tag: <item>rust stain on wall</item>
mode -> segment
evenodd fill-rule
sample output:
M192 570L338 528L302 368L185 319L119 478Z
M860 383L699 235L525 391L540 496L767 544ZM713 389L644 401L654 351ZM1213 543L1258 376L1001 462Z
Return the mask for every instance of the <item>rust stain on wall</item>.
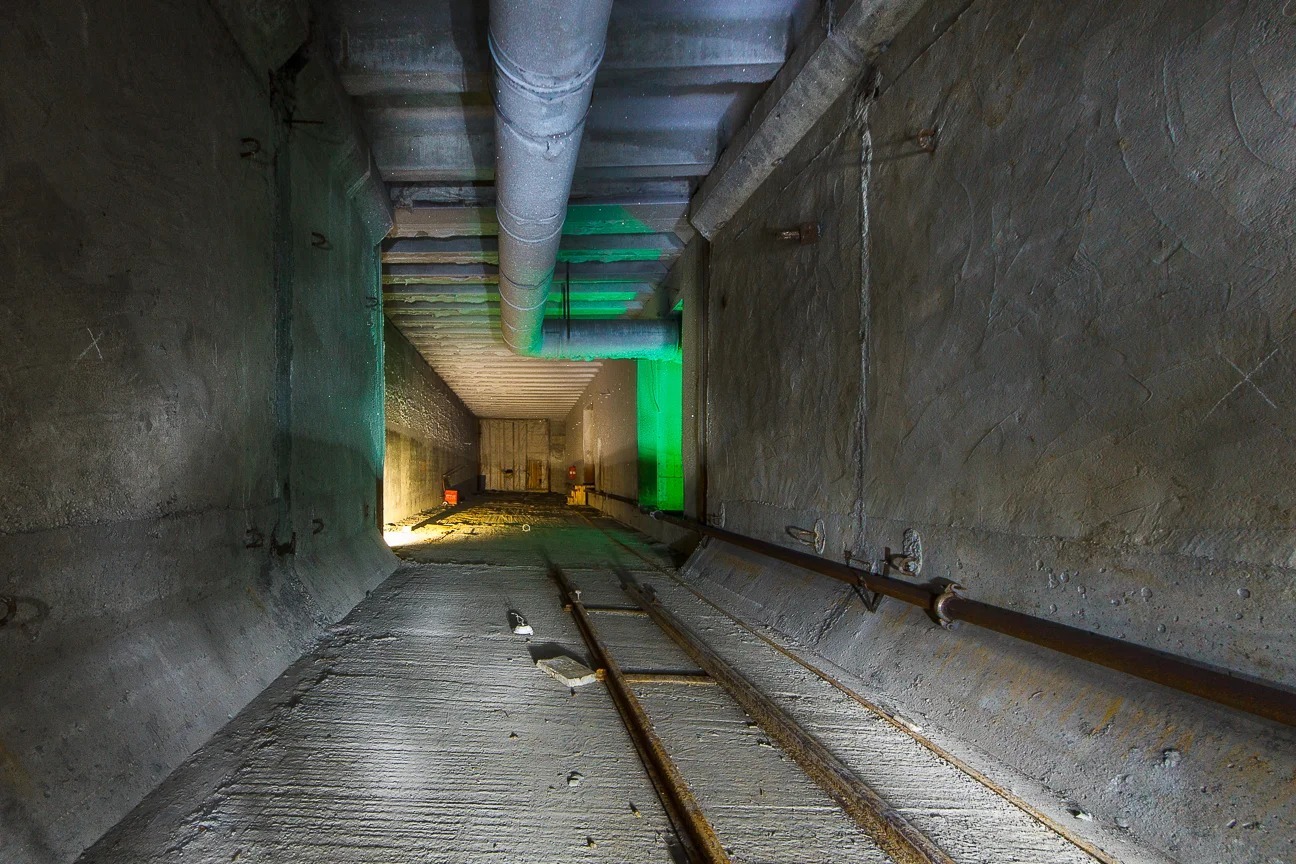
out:
M34 793L34 786L30 776L24 767L13 753L0 740L0 772L10 786L22 795L30 795Z

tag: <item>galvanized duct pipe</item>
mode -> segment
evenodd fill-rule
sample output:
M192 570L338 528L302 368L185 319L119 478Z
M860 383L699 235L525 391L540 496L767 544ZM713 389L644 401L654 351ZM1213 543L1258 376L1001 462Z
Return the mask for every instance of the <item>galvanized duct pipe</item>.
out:
M680 355L680 328L678 319L645 319L571 320L552 319L543 323L541 346L533 355L547 358L586 359L649 358L658 359L678 359Z
M564 357L658 356L662 324L674 326L674 345L678 346L678 323L644 320L615 322L563 321L563 339L547 346L542 325L574 171L595 76L604 51L612 0L491 0L489 43L494 65L497 212L499 221L499 280L502 338L514 352L529 356ZM634 352L633 344L650 345L650 354ZM613 336L625 337L622 342L609 342Z

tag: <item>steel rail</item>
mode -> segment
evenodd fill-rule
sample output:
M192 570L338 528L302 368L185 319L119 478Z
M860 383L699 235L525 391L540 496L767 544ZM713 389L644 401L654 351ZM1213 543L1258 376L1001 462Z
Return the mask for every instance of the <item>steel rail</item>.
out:
M622 607L600 606L584 604L585 611L600 614L614 616L626 616L635 617L647 615L644 611L636 607Z
M682 622L658 603L650 588L641 587L627 571L619 571L622 588L685 653L727 692L780 748L797 762L805 773L842 806L845 812L898 864L954 864L953 859L913 826L819 741L807 733L780 706L710 648Z
M775 651L796 663L938 757L979 782L992 792L1029 815L1045 828L1104 864L1122 864L1118 860L1046 813L970 764L934 742L915 727L893 712L868 699L842 681L811 663L794 650L781 644L758 628L738 617L679 576L602 527L583 517L610 540L654 569L699 600Z
M639 508L654 519L734 545L920 608L944 626L959 620L1191 695L1290 726L1296 726L1296 692L1270 682L1246 676L1178 655L970 599L961 595L959 586L950 583L918 584L833 561L720 528L676 514L644 509L633 499L592 489L592 493Z
M601 680L605 683L647 773L691 864L730 864L730 859L688 785L655 731L651 722L596 629L580 598L580 593L557 566L550 565L549 575L559 586L564 608L570 612L597 668Z
M681 672L677 673L663 672L640 672L628 671L623 673L623 677L626 682L632 684L670 684L686 686L713 686L718 683L705 673L695 673Z

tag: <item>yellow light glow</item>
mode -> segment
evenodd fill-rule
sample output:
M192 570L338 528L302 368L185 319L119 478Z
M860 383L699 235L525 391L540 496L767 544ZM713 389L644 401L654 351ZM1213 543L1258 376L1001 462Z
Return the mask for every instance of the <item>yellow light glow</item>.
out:
M389 547L396 547L408 545L416 542L418 538L411 527L406 526L392 530L384 531L383 537Z

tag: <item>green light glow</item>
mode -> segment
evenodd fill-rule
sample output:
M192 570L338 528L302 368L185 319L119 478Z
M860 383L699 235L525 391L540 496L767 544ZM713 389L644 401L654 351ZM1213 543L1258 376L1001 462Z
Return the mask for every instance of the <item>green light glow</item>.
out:
M639 498L641 505L678 511L683 509L684 493L682 454L682 363L677 360L637 360L637 410L638 432Z
M568 235L654 233L654 228L636 215L632 209L622 205L610 204L608 205L583 205L568 207L562 233Z

